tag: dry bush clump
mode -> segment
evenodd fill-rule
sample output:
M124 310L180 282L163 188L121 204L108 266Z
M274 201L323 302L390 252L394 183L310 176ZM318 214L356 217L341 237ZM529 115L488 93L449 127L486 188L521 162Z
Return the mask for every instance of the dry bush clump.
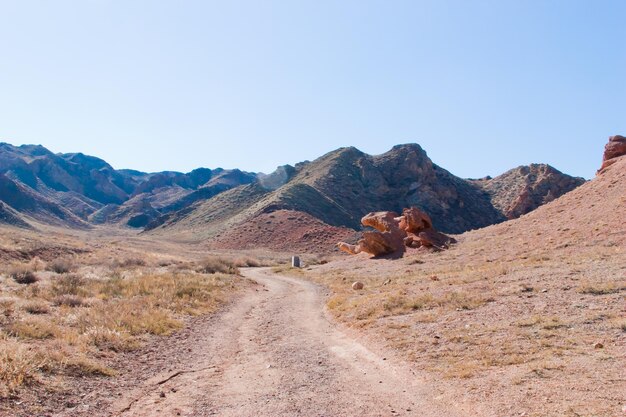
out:
M238 275L240 272L235 262L229 259L222 257L213 256L205 259L199 263L196 269L196 272L207 274L223 273L226 274Z
M73 308L76 307L80 307L86 305L85 300L81 297L77 295L68 294L64 294L58 296L54 298L54 304L57 306L65 306Z
M42 314L46 314L50 313L50 308L48 303L42 300L28 300L22 307L23 310L28 313L37 315Z
M586 281L578 287L577 291L582 294L603 295L617 293L626 290L626 282L618 282L614 281L601 283Z
M0 398L14 394L19 387L30 382L35 381L40 371L46 367L47 362L44 356L34 350L32 346L23 344L5 337L0 340Z
M27 285L32 284L38 281L38 277L29 265L15 265L9 269L8 275L16 282L20 284L25 284Z
M122 259L116 259L111 262L111 268L125 268L142 267L147 265L146 260L142 258L137 256L138 257L130 257Z
M66 274L53 279L52 284L51 290L52 294L56 296L71 295L77 296L86 294L86 290L84 289L85 279L81 275L77 274Z
M63 274L71 272L76 270L76 266L71 259L65 259L61 258L55 260L48 264L46 270L54 272L58 274Z
M250 257L240 257L236 259L235 258L234 264L238 267L258 267L263 266L262 262L259 259Z
M10 335L21 339L32 339L39 340L52 338L58 334L58 327L50 321L44 319L31 317L16 321L12 323L8 326L8 331Z

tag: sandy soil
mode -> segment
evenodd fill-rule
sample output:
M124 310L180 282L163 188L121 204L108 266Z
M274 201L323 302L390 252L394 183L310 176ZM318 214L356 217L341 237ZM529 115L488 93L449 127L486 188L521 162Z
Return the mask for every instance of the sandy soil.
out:
M258 284L222 313L210 319L208 325L197 324L178 344L179 352L164 349L172 359L159 374L140 383L111 404L97 400L119 396L114 387L127 387L138 376L131 371L121 376L109 387L100 387L96 393L87 394L84 402L54 415L59 416L213 416L410 416L456 416L489 415L460 401L453 394L434 391L425 375L420 375L390 353L368 349L328 320L323 305L325 289L308 281L275 275L267 269L249 269L244 274Z

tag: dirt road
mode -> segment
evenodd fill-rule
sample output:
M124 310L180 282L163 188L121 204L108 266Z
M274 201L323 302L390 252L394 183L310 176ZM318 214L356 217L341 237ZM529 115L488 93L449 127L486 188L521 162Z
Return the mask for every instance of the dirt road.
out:
M331 324L324 314L322 289L311 282L275 275L266 269L249 269L244 275L260 284L216 319L211 332L190 352L181 369L175 369L151 379L116 404L112 415L127 416L325 416L461 416L466 414L453 408L429 389L427 384L402 364L373 353Z

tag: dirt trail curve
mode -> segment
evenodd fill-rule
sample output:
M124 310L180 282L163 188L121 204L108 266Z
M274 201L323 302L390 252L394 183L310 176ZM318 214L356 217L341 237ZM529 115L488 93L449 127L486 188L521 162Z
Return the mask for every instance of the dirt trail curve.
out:
M116 404L112 415L127 417L158 416L369 416L444 416L449 417L471 415L453 407L404 366L377 355L343 333L328 321L324 313L322 289L311 282L274 275L267 269L249 269L243 273L260 284L218 317L211 333L204 340L205 346L189 354L185 367L153 378Z

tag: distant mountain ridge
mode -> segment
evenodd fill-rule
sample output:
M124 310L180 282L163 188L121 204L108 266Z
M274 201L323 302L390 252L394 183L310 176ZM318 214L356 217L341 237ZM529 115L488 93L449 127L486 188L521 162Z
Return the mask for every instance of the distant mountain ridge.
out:
M181 211L174 211L148 226L149 233L170 234L210 241L217 247L234 248L253 248L262 241L264 246L277 248L298 245L298 238L290 243L277 240L273 243L255 236L259 233L273 232L267 225L288 230L297 229L308 219L315 218L332 227L345 229L345 235L350 230L361 230L360 218L370 211L389 210L401 211L402 207L415 206L427 211L433 219L436 228L449 233L459 233L505 221L513 214L517 217L583 184L586 180L569 176L549 166L536 164L528 167L519 167L495 178L480 181L460 179L432 162L418 144L396 145L384 154L371 156L352 147L337 149L311 162L281 167L275 173L248 184L231 189L211 199L200 200ZM334 229L325 242L320 242L319 247L332 245L334 237L341 233ZM509 200L518 201L519 210L509 210Z
M0 188L0 199L16 210L42 222L73 227L87 227L91 224L113 223L135 227L142 227L161 214L166 205L174 204L173 208L177 208L175 201L200 190L203 195L213 195L226 189L255 180L256 174L233 170L199 168L188 173L170 172L145 173L133 170L116 170L102 159L80 153L55 154L40 145L30 145L14 146L7 143L0 143ZM31 202L24 206L26 200Z
M584 183L584 179L571 177L547 165L536 164L517 168L495 178L468 180L457 177L432 162L418 144L397 145L382 155L368 155L353 147L340 148L311 161L282 166L270 174L258 174L237 170L199 168L188 173L166 171L150 173L124 169L116 170L102 159L80 153L55 154L40 145L15 146L0 142L0 199L6 206L0 221L24 227L31 219L43 223L76 228L88 228L96 224L111 224L145 229L147 233L177 235L191 239L209 240L216 245L227 246L235 241L253 247L258 243L251 225L262 231L277 217L271 213L280 213L281 221L276 226L306 232L305 224L315 225L320 246L324 244L323 224L332 229L335 236L361 230L360 218L369 211L388 210L401 211L402 207L416 206L429 213L438 229L448 233L460 233L518 217ZM271 247L273 242L263 239L263 245Z

